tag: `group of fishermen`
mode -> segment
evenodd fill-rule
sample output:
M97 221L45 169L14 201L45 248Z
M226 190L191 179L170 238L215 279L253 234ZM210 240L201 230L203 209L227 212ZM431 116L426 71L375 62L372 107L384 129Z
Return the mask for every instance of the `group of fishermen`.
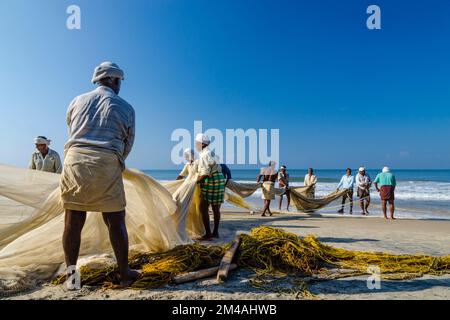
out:
M341 207L337 212L344 215L344 209L347 198L350 206L348 214L353 214L353 202L354 188L356 187L362 215L369 215L368 208L370 204L370 190L372 185L372 181L364 166L360 167L356 176L352 175L352 168L347 168L345 174L338 183L337 190L344 189L348 191L342 197ZM276 171L274 162L270 162L268 167L262 168L260 173L257 178L258 183L262 181L262 198L264 201L263 217L267 211L271 216L272 214L270 207L271 200L275 200L275 182L278 181L279 187L286 190L280 195L279 202L279 210L281 210L284 195L286 195L287 201L286 211L289 211L290 202L289 175L286 170L286 166L281 166L279 172ZM394 215L395 209L394 201L395 197L394 193L396 185L396 179L388 167L384 167L381 172L376 177L373 183L377 191L380 195L383 214L387 220L387 202L390 206L390 215L391 219L395 219ZM309 168L307 173L304 177L304 186L309 187L306 192L307 198L314 198L317 181L313 168Z
M126 201L122 173L125 168L125 161L133 147L135 135L135 112L132 106L118 95L124 78L124 71L116 64L108 61L102 63L95 68L91 82L98 86L92 91L78 96L70 103L66 118L69 136L64 148L65 159L63 165L56 151L49 149L50 141L46 136L39 136L34 140L37 150L32 156L29 167L33 169L57 173L61 173L60 184L61 199L65 212L65 224L62 240L67 270L67 274L70 278L75 272L80 249L81 233L86 220L86 212L101 212L109 233L110 240L117 262L122 286L128 286L139 277L139 273L129 268L128 261L129 242L125 219ZM200 157L195 162L193 151L188 151L188 163L179 178L186 176L191 172L196 172L201 191L201 201L200 208L206 233L200 240L209 240L215 237L219 237L220 207L224 200L225 185L231 174L226 166L220 165L217 158L209 147L210 139L206 134L197 134L195 141ZM289 176L284 165L276 176L282 187L289 189ZM271 163L269 171L262 172L258 177L258 182L263 178L263 185L273 182L272 173L275 163ZM317 181L311 168L305 178L305 185L312 185L310 196L314 196L314 187ZM210 230L209 207L213 208L214 230ZM267 200L263 214L270 211L270 200ZM384 181L386 177L376 178L375 183ZM263 193L271 197L270 187L268 193L263 189ZM285 192L287 197L289 207L289 192Z

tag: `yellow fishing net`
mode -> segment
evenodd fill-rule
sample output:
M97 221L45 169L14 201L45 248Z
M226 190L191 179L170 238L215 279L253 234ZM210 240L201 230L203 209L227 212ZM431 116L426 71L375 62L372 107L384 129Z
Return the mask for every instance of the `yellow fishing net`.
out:
M368 274L368 265L375 265L379 267L383 277L391 279L408 279L426 274L439 275L450 273L450 255L439 257L435 257L423 255L398 255L383 253L354 251L331 247L320 242L313 235L302 238L278 228L263 226L253 229L249 235L241 235L242 239L236 259L237 264L241 267L253 270L257 275L292 276L310 276L331 274L333 279L353 275ZM154 288L169 284L176 275L219 265L222 256L230 244L222 246L203 246L198 244L178 246L164 253L138 254L130 259L130 264L133 268L142 269L142 276L133 284L133 288ZM105 286L111 287L111 284L118 283L118 275L115 266L99 270L85 268L81 270L82 284ZM63 284L66 276L60 276L53 281L54 284Z
M204 232L198 208L199 191L195 176L190 176L186 180L161 183L138 171L126 170L123 175L127 202L127 212L126 221L129 235L130 253L135 257L130 262L153 276L140 279L136 286L156 286L150 282L160 272L165 273L156 283L166 283L175 274L216 264L224 249L219 247L210 248L192 244L191 238ZM47 280L64 270L64 258L61 240L64 224L64 217L59 195L59 175L0 165L0 289L32 287L38 280ZM425 256L398 256L348 251L325 246L312 237L300 238L273 228L256 228L249 237L244 235L238 263L242 266L254 269L259 272L295 272L309 274L320 271L325 263L362 272L369 263L378 263L385 272L404 273L408 276L425 273L437 274L448 271L448 257L437 258ZM111 266L114 262L108 233L100 214L89 213L83 230L79 264L83 266L82 273L90 277L89 283L114 282L115 267ZM251 190L257 190L256 186L245 185L241 188L238 183L232 183L231 191L227 192L228 201L246 207L241 195L248 195Z

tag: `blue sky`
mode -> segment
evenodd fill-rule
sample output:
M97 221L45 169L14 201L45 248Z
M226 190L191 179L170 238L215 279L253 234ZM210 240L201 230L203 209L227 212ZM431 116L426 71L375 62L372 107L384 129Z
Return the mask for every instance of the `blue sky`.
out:
M179 128L193 129L193 120L202 120L204 128L251 128L280 129L280 161L292 168L337 168L364 165L377 169L386 164L396 168L450 168L450 150L448 143L450 136L450 2L441 0L419 1L362 1L265 1L261 0L187 1L178 0L152 1L49 0L45 1L1 0L0 5L0 37L3 45L0 51L1 137L0 162L25 167L33 150L33 136L46 135L53 139L53 148L62 154L67 135L65 116L68 104L76 95L94 89L90 81L94 66L105 60L116 61L127 73L120 95L134 106L137 116L137 135L134 149L128 160L128 166L144 169L173 168L169 155L175 143L170 140L172 130ZM382 30L366 29L366 8L373 3L381 7ZM81 7L81 30L68 30L66 9L71 3Z

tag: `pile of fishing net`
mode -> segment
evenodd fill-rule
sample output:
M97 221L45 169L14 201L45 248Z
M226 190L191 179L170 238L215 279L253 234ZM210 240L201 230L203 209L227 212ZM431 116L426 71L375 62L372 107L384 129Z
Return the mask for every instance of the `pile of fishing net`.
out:
M370 265L374 265L380 268L382 277L397 280L419 277L425 274L436 275L442 275L450 272L450 255L438 257L422 255L396 255L378 252L364 252L341 249L326 245L317 240L313 235L302 238L278 228L260 226L252 230L250 234L242 234L241 243L236 258L236 263L240 267L252 270L258 275L289 276L309 277L317 275L327 276L331 279L366 274ZM161 287L170 283L176 275L197 270L218 266L226 250L231 244L220 246L204 246L199 244L179 245L164 253L139 254L130 258L130 267L142 270L142 275L131 287L140 289ZM85 267L81 269L81 284L108 287L113 287L119 283L117 267L113 266L108 268L96 270ZM53 280L53 284L63 284L66 276L62 275Z

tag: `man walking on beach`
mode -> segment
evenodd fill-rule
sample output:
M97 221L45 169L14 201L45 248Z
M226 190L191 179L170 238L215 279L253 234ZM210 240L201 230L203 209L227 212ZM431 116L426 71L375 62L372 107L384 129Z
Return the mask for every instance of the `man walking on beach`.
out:
M350 207L349 214L353 214L353 197L354 185L355 181L354 176L351 175L351 170L352 169L348 168L346 170L346 174L342 177L337 187L338 191L341 187L349 191L343 195L342 200L342 206L340 210L338 210L338 213L344 214L344 208L347 197L349 199Z
M272 213L270 207L271 201L275 199L275 189L274 185L277 178L277 172L275 168L276 163L273 161L269 161L269 165L266 167L261 169L260 173L257 177L257 183L260 183L262 178L262 183L261 187L262 191L262 198L264 201L264 207L261 216L266 217L265 213L268 212L271 217Z
M70 105L67 114L67 122L69 130L69 138L65 146L65 160L60 183L61 196L65 212L65 227L63 237L63 245L67 268L76 266L80 248L81 234L86 218L86 212L102 212L104 221L109 231L110 241L115 254L121 279L121 286L129 286L139 275L128 267L128 235L125 222L125 210L126 204L122 172L125 167L124 161L132 149L135 132L135 113L133 107L118 95L124 75L123 71L115 64L111 62L104 62L95 68L92 82L98 85L96 89L88 93L76 97Z
M311 187L307 193L307 197L311 198L315 198L315 189L317 182L317 178L314 174L313 168L309 168L307 173L304 178L304 186L308 187L311 186Z
M355 181L357 189L357 195L359 199L360 205L362 211L360 212L364 215L369 214L368 209L368 208L370 204L370 189L372 182L370 177L366 172L365 168L364 167L360 167L357 175Z
M279 210L281 211L283 196L285 194L287 199L287 205L286 210L289 211L290 201L289 179L289 175L286 170L286 166L282 165L278 173L278 177L279 187L285 190L285 192L286 193L280 195L279 204Z
M374 181L375 188L380 194L381 201L384 218L387 219L387 201L390 205L390 211L391 219L395 219L394 216L395 207L394 204L395 196L394 198L394 193L396 185L396 180L394 175L390 171L389 167L383 167L382 172L377 175Z
M55 173L61 173L62 169L62 164L58 153L48 147L50 144L51 140L46 138L45 136L39 136L34 139L36 150L32 155L32 158L29 164L29 169L48 172Z

